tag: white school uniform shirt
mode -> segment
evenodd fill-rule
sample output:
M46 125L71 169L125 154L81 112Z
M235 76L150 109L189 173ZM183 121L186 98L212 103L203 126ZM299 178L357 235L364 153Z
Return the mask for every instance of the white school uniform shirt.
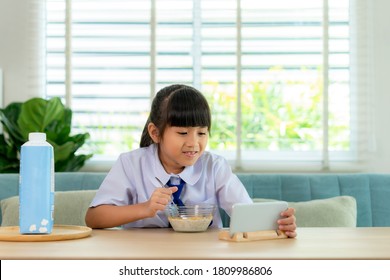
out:
M157 145L153 144L148 147L138 149L125 153L121 154L103 181L97 193L90 206L93 207L104 204L115 205L128 205L146 202L156 188L160 188L161 184L157 181L155 177L160 179L165 185L170 180L171 176L182 178L186 183L180 197L184 204L203 203L212 203L225 210L230 217L233 204L238 203L252 203L252 201L243 185L236 175L232 172L228 162L221 156L205 151L195 164L187 167L179 174L168 174L163 167L158 156ZM122 228L145 227L168 227L169 223L163 211L158 211L155 217L143 219L123 225ZM214 213L213 222L211 227L222 227L222 223L218 208Z

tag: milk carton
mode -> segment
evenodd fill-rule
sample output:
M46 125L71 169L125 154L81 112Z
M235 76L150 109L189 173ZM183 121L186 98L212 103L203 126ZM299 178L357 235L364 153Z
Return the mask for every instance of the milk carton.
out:
M19 217L20 233L25 234L48 234L52 232L53 222L54 200L54 156L53 147L47 142L45 133L29 133L29 141L22 145L21 150L19 185Z

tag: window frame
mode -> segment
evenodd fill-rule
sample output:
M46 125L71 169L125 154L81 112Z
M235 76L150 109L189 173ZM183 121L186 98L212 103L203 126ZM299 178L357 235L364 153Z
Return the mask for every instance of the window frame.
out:
M234 170L243 172L250 171L316 171L325 172L333 170L355 171L364 168L368 140L361 140L362 135L368 132L370 119L359 120L358 114L367 110L360 100L351 103L351 114L360 122L351 124L351 133L355 143L350 152L333 152L329 150L328 122L329 108L328 96L329 76L329 58L328 33L329 29L328 0L323 0L323 78L324 97L323 102L323 146L321 151L302 152L298 151L275 152L269 151L258 151L255 156L258 160L249 160L245 157L246 151L242 150L241 124L242 66L242 47L240 41L242 34L241 0L236 0L236 29L237 43L236 47L237 85L237 105L236 110L237 132L237 148L235 152L213 151L226 157ZM65 104L72 108L72 32L70 27L72 20L72 0L64 0L67 4L66 9L66 49L66 83ZM156 0L151 0L150 21L150 69L150 103L154 95L158 85L156 74L157 69L156 30L157 23L156 14ZM195 31L194 36L195 46L194 50L195 56L193 70L193 85L201 90L202 84L200 76L201 69L200 54L200 33ZM86 169L96 170L100 167L107 169L107 165L111 165L115 159L99 156L86 164ZM360 32L358 28L364 25L366 16L362 11L362 6L357 7L356 1L351 1L351 12L355 9L360 11L353 14L357 17L351 21L355 26L355 32ZM368 64L368 49L361 49L357 48L356 53L351 49L351 59L357 58L364 59L363 63L354 61L353 68L358 64ZM200 23L200 0L194 0L194 25L199 27ZM351 98L366 100L365 94L362 89L356 88L352 84ZM368 73L352 73L351 78L352 82L359 78L369 81ZM356 44L363 45L362 35L358 34Z

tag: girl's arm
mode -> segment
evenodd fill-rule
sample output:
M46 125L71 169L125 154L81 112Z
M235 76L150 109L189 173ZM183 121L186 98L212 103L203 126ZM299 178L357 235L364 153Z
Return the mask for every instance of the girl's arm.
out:
M148 217L148 212L144 202L139 204L123 206L109 205L100 205L96 207L92 207L88 209L86 214L85 221L87 226L93 228L104 228L115 227L141 219Z
M86 225L92 228L106 228L119 226L142 219L153 217L156 215L157 211L162 211L170 201L170 197L173 192L177 191L177 187L172 187L168 188L157 188L152 194L149 200L145 202L137 204L120 206L114 205L109 205L105 204L94 207L90 207L87 211L85 219Z

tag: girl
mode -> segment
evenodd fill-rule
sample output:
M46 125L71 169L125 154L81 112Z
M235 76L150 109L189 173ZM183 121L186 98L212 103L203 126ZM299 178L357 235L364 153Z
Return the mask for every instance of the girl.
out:
M211 126L211 115L208 103L204 96L194 88L183 85L171 85L159 91L152 102L151 112L143 131L140 144L141 148L122 154L112 168L102 183L86 214L86 224L93 228L103 228L121 226L125 228L140 227L168 227L169 223L163 211L171 199L171 195L178 191L178 186L163 188L160 183L178 185L182 187L179 200L185 204L202 203L212 203L223 209L230 215L233 203L251 203L252 201L243 185L232 171L227 161L222 157L209 152L205 151ZM281 213L281 218L278 222L280 229L285 231L289 237L296 237L294 209L290 208ZM211 227L223 227L219 211L215 212Z

